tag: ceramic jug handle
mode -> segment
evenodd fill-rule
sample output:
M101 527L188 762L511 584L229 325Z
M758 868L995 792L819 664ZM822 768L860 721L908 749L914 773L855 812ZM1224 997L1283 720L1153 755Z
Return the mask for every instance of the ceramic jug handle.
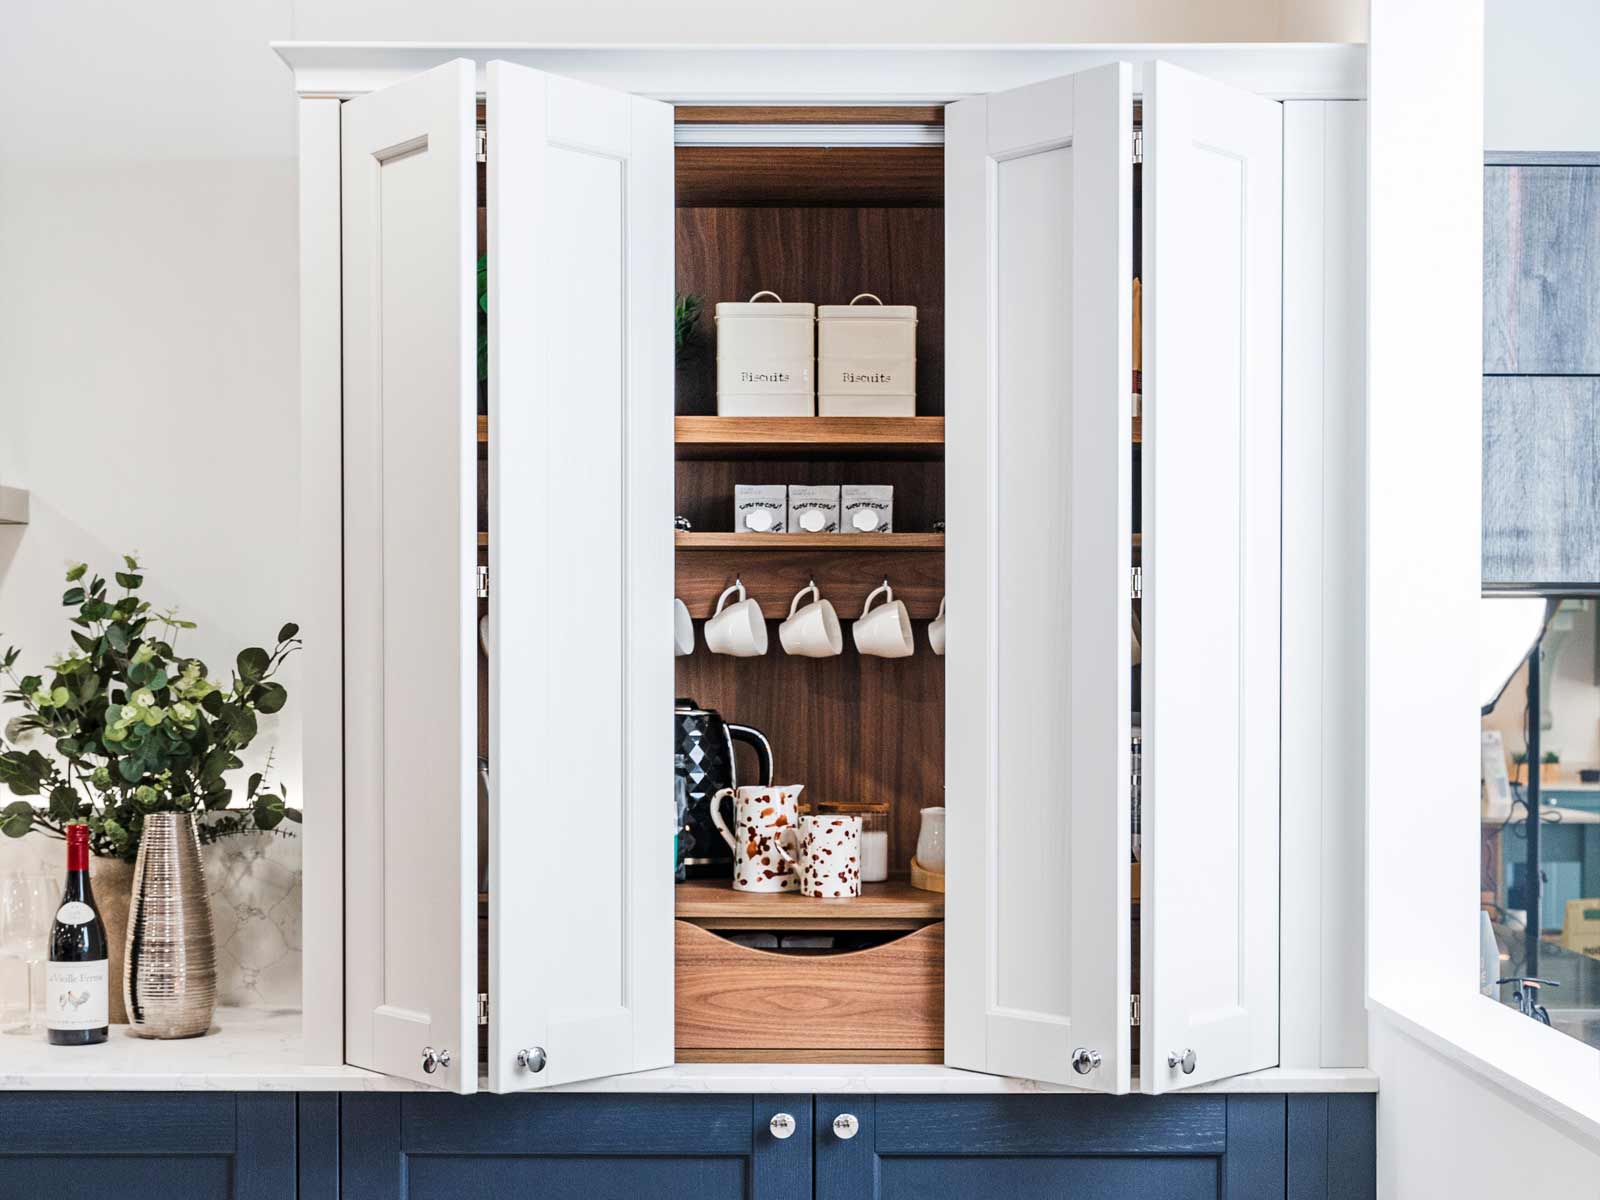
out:
M724 788L714 793L709 804L709 810L713 823L731 849L736 850L736 840L728 825L724 821L722 814L722 800L724 796L733 797L735 793L733 788Z

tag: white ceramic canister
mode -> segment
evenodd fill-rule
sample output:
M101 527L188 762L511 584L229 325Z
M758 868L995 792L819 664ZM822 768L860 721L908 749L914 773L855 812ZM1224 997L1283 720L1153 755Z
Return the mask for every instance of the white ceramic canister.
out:
M874 295L863 292L846 305L825 305L818 308L818 414L824 416L912 417L916 415L916 306L885 305ZM857 304L864 299L874 303Z
M725 302L716 304L718 415L737 417L807 417L815 415L814 349L815 345L815 305L807 303L785 303L773 292L761 291L748 302ZM772 302L763 302L761 297L772 297Z

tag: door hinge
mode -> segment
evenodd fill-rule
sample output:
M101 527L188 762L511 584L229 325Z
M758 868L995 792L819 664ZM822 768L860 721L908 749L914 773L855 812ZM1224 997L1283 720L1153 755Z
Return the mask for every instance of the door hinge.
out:
M487 993L477 993L477 1025L482 1026L487 1026L489 1022L489 998Z
M1131 1025L1136 1027L1141 1025L1141 998L1139 994L1131 994L1130 1001L1130 1007Z
M1135 129L1132 134L1133 164L1138 165L1142 164L1143 156L1143 136L1142 129Z
M1130 577L1130 595L1132 599L1142 599L1143 592L1142 571L1142 566L1132 566Z
M478 599L486 599L489 595L489 567L479 564L476 568L475 585L475 594Z
M487 133L486 128L477 128L476 133L476 161L480 163L487 163Z

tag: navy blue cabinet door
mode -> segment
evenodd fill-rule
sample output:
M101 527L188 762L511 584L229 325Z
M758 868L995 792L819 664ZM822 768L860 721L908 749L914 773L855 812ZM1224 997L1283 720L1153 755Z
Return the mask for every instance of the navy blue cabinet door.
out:
M296 1096L282 1093L48 1093L0 1092L0 1200L102 1200L110 1195L129 1200L282 1200L296 1196Z
M966 1200L1016 1200L1020 1197L1058 1195L1084 1200L1136 1197L1152 1200L1284 1200L1286 1105L1283 1096L1097 1097L1061 1095L951 1097L921 1096L817 1097L816 1200L924 1200L931 1196L959 1196ZM842 1138L835 1121L845 1114L856 1117L857 1133Z
M560 1200L808 1200L812 1195L812 1100L811 1096L529 1095L524 1096L409 1094L405 1095L345 1095L341 1107L340 1200L500 1200L517 1195ZM778 1112L793 1117L793 1132L787 1139L775 1137L768 1126Z

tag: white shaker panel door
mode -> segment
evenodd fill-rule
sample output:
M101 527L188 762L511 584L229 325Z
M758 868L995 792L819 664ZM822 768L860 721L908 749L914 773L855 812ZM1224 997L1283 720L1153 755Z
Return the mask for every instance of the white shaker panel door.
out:
M947 723L946 1062L954 1066L1120 1093L1130 1087L1129 779L1131 486L1131 67L1114 64L946 108L947 347Z
M476 617L472 578L476 561L474 64L460 59L342 106L344 449L346 1040L349 1063L462 1093L476 1090L476 747L477 733Z
M1282 105L1157 62L1147 69L1144 102L1144 315L1142 711L1144 792L1143 831L1141 1085L1145 1092L1164 1092L1278 1064L1280 659Z
M673 1057L673 813L671 807L673 404L673 126L670 106L501 62L487 65L490 439L490 658L489 1087L519 1091L671 1064Z

